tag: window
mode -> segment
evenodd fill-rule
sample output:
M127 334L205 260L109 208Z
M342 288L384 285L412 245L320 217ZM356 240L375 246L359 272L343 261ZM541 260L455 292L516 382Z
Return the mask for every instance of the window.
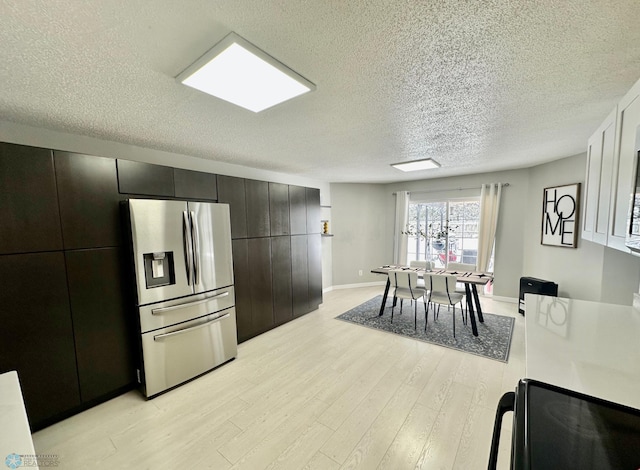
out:
M478 236L480 213L480 201L476 199L452 200L436 202L409 203L409 232L407 260L422 260L433 261L436 267L444 268L449 261L477 265ZM493 255L489 267L492 269L493 261Z

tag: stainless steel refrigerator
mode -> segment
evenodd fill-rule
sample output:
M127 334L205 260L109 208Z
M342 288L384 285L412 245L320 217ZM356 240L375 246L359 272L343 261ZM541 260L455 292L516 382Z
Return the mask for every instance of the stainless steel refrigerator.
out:
M132 258L136 287L136 306L139 316L142 358L139 370L139 380L147 397L151 397L204 373L237 356L237 341L229 205L221 204L166 200L130 199L125 202L126 216L129 225Z

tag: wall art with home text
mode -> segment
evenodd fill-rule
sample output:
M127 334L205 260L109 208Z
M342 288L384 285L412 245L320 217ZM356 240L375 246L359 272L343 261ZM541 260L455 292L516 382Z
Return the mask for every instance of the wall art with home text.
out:
M580 193L580 183L576 183L567 185L545 188L543 194L542 227L541 244L563 247L576 248L577 244L577 240Z

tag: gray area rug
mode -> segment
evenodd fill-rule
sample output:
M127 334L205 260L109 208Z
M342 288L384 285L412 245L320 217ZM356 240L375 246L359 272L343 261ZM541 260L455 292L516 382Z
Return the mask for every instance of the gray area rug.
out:
M453 310L449 311L445 306L441 306L438 321L433 322L433 311L429 309L429 319L426 334L424 330L425 322L423 302L418 302L418 318L417 329L414 330L414 310L409 301L405 301L403 311L401 315L399 301L394 310L393 325L391 321L391 296L388 300L383 316L378 316L381 303L382 296L378 296L336 317L338 319L375 329L462 351L503 362L508 362L510 348L514 324L514 318L487 313L483 313L484 323L480 323L476 317L479 336L473 337L470 319L465 326L460 316L460 309L456 308L456 338L453 337L451 316Z

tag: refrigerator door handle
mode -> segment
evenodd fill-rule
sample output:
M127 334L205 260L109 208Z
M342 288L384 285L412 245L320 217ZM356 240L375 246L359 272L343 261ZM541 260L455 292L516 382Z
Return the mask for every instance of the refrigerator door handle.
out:
M169 337L182 334L211 325L213 323L221 320L230 316L230 313L227 313L216 317L204 323L195 326L182 329L173 332L157 335L154 336L154 341L156 341Z
M192 302L179 304L174 306L155 309L150 310L152 315L160 315L174 311L183 309L207 303L207 302L229 296L230 292L228 291L215 295L204 299Z
M199 263L200 257L199 230L198 223L194 211L190 211L191 227L192 237L194 250L193 257L194 276L194 280L193 284L195 285L200 283L200 269Z
M185 260L187 280L187 285L192 285L192 273L193 251L191 233L192 233L191 226L189 219L188 211L183 211L183 242L184 246Z

